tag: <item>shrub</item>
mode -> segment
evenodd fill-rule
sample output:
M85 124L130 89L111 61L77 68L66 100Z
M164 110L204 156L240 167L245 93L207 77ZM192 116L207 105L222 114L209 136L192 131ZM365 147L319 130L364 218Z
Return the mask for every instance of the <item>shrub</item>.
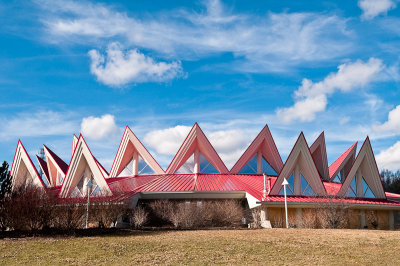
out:
M216 226L236 226L240 225L244 212L243 208L238 201L233 200L211 201L202 201L200 205L196 202L169 201L167 200L158 200L149 204L149 206L157 217L169 222L175 227L188 228L192 228Z
M135 228L140 228L147 222L148 218L148 214L146 210L142 207L139 206L134 209L133 208L132 214L130 217L130 224Z

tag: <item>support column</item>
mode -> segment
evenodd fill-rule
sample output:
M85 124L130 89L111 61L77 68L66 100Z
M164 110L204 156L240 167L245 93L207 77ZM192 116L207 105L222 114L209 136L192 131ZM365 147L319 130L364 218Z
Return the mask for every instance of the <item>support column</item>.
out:
M366 217L365 210L360 210L360 228L363 229L366 227Z
M364 196L363 193L362 175L362 174L360 170L357 170L356 177L356 191L357 189L356 194L357 192L356 196L358 197L362 197Z
M296 165L294 169L293 175L294 189L294 193L297 195L301 195L301 182L299 166L296 162Z
M389 211L388 217L389 219L389 228L390 230L394 230L395 229L394 222L394 211Z
M263 173L262 164L262 153L260 149L257 153L257 174L261 174Z
M135 150L133 154L133 159L132 157L133 163L133 175L138 175L138 152Z
M87 196L88 189L87 184L90 178L90 170L88 166L87 165L84 171L84 175L83 180L84 178L83 184L82 192L83 190L83 196Z
M303 227L302 222L302 210L303 209L299 208L294 209L296 210L296 227L300 228Z
M199 173L200 171L200 153L199 149L196 149L194 152L194 173Z
M268 209L265 207L261 206L260 215L260 224L262 228L272 228L271 224L268 218Z

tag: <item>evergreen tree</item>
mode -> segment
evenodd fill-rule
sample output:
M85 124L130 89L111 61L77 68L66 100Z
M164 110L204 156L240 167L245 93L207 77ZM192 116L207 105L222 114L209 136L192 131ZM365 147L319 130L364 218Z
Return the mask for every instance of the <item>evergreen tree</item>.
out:
M400 194L400 171L395 172L387 170L383 170L380 174L383 185L386 192L390 192Z
M12 185L10 173L8 167L9 169L9 165L5 160L0 168L0 199L3 199L7 194L11 192L11 185Z

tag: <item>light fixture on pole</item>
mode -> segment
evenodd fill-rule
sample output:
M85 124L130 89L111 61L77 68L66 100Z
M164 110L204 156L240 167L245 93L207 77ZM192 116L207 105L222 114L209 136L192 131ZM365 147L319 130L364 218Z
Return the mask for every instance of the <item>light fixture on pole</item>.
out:
M285 177L284 180L282 184L284 188L284 193L285 209L285 216L286 228L289 228L288 219L287 201L287 199L286 186L290 184L288 182Z
M93 186L92 182L89 180L86 185L87 187L87 193L88 197L87 200L87 205L86 220L86 230L88 227L88 219L89 211L90 197L90 193L89 188Z

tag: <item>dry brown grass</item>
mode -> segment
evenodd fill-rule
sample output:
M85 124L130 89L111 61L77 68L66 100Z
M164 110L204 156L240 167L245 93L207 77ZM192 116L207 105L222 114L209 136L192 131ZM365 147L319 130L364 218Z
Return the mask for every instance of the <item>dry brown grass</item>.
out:
M156 232L128 231L123 235L76 238L31 238L12 240L0 240L0 256L1 264L63 264L67 263L80 264L121 264L125 265L146 264L266 264L274 265L291 264L299 265L310 264L324 265L328 264L343 265L353 264L370 265L396 265L400 260L400 231L357 230L289 229L266 229L262 230L209 230L187 231L160 231Z

